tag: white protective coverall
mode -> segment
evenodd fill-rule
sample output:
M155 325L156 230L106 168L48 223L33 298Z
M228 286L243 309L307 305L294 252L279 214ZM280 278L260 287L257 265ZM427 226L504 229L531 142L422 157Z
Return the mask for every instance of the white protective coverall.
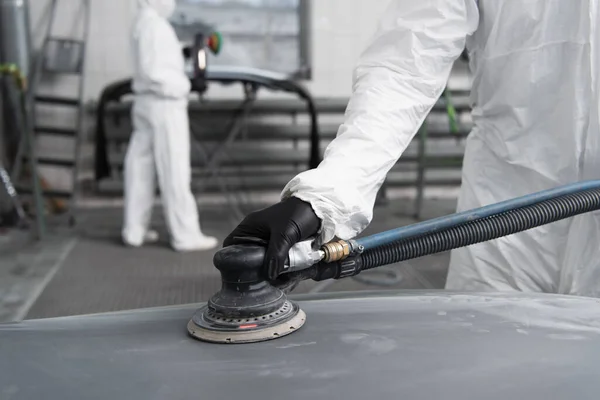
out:
M175 32L167 19L175 9L175 0L138 0L138 13L133 25L132 40L134 64L133 90L135 95L132 116L134 131L127 151L125 163L125 204L123 238L125 243L136 246L141 245L148 232L153 204L157 177L161 192L165 216L173 249L181 251L201 250L215 247L218 243L215 238L204 236L200 228L196 203L190 188L191 175L190 156L190 136L187 109L190 82L184 71L184 61L181 47Z
M373 41L362 55L355 70L353 90L344 122L319 168L299 174L284 188L283 197L294 195L310 203L323 222L320 239L326 241L335 236L347 240L362 231L371 220L376 193L387 173L404 151L445 87L452 65L467 45L473 77L472 99L474 127L467 140L458 210L462 211L578 181L600 178L599 80L600 42L598 0L392 0ZM456 250L452 252L447 288L459 290L549 292L600 297L600 214L589 213L580 216L496 240Z

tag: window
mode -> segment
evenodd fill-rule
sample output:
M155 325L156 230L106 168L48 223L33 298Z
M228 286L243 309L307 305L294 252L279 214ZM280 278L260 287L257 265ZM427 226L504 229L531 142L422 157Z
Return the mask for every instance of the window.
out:
M224 38L222 52L216 56L210 56L209 65L245 66L273 71L301 78L310 78L309 41L309 0L178 0L178 7L171 20L182 42L191 43L195 34L199 32L205 32L209 27L220 32Z

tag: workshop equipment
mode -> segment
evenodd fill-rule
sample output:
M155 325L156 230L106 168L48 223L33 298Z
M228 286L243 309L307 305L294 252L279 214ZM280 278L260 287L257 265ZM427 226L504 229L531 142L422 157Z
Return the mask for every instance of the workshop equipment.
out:
M267 282L262 271L267 242L247 237L246 243L227 247L216 253L213 264L221 272L222 289L212 297L206 305L198 310L189 322L188 330L191 335L201 340L220 343L241 343L263 341L277 338L294 332L304 324L306 317L297 304L287 299L286 295L302 280L311 279L318 281L344 278L354 276L365 270L490 240L509 235L577 215L600 209L600 180L582 182L544 191L483 207L422 222L354 240L339 240L328 243L315 250L310 241L298 243L290 251L285 271L276 282Z
M282 290L273 286L264 279L261 271L265 246L261 243L248 245L228 247L216 253L213 264L220 271L222 280L222 289L209 300L208 304L196 313L188 325L188 330L192 335L205 341L221 343L241 343L261 341L287 335L298 329L304 324L305 318L304 312L294 303L288 300Z
M0 65L0 76L8 76L12 77L12 82L5 82L8 94L13 95L6 98L12 102L14 122L18 128L20 140L19 150L12 176L0 165L0 179L11 201L17 217L16 226L25 227L29 225L15 188L11 183L20 177L21 167L21 157L26 154L28 161L29 173L31 182L33 201L36 217L36 231L37 239L41 240L45 237L46 226L43 208L42 189L37 166L37 155L30 121L31 111L28 99L28 81L22 70L15 64L5 63Z
M426 119L420 128L417 134L418 152L417 175L414 218L420 219L424 202L426 182L425 176L428 168L439 166L446 168L451 167L458 167L462 166L462 155L459 157L436 161L427 155L427 149L431 133ZM448 88L446 88L438 101L443 104L448 121L449 134L455 138L457 145L460 145L460 141L468 135L469 131L464 129L459 122L459 117L453 100L453 96ZM434 137L444 137L448 135L445 132L443 136L433 134Z
M310 143L308 168L316 168L321 159L319 126L317 109L314 101L308 90L301 84L281 74L252 68L238 67L210 66L206 63L206 51L199 51L207 45L212 53L220 48L210 48L215 40L204 40L202 35L196 35L194 45L183 51L192 61L193 70L189 73L193 92L200 95L201 101L190 106L197 111L220 114L231 111L226 126L207 129L199 128L191 119L191 144L193 151L192 166L200 169L193 186L194 193L201 193L214 182L227 200L232 212L230 213L231 221L236 224L245 214L240 205L244 205L243 194L232 189L226 170L233 165L242 171L244 168L236 163L234 143L245 138L249 115L255 111L259 114L265 114L265 106L254 109L258 91L264 89L294 94L302 100L300 110L293 110L292 114L299 114L305 104L309 122L309 129L306 135ZM129 140L130 131L107 130L107 119L110 103L122 101L125 95L132 93L131 79L112 83L103 91L97 108L96 155L96 182L110 177L111 181L99 185L101 190L115 188L122 193L123 181L119 182L119 172L123 167L125 153L114 149L123 148L122 144ZM241 84L245 98L231 109L210 108L214 102L202 99L204 93L208 84L232 85ZM206 147L202 145L209 140L213 145ZM303 139L305 134L301 132L296 134ZM258 163L263 163L261 154ZM305 160L301 155L299 163ZM256 164L256 158L250 160ZM259 132L264 137L265 131Z
M206 42L207 47L214 53L212 54L218 55L220 52L222 48L223 39L221 33L219 32L213 32L207 37Z
M194 37L194 43L192 47L187 47L183 50L185 58L190 58L192 62L193 75L191 79L192 81L193 90L202 95L206 92L207 88L206 76L206 72L208 65L208 59L207 48L213 55L218 55L221 50L223 41L221 34L217 32L213 32L207 36L203 33L197 33Z
M0 227L15 226L26 228L29 226L27 217L12 183L9 175L0 160ZM4 196L8 197L11 206L4 209L2 199Z
M34 74L29 92L32 103L38 113L40 108L59 114L72 110L74 125L66 127L56 124L55 118L43 123L33 112L31 118L35 124L32 128L37 137L66 138L72 143L72 153L67 157L49 154L38 158L40 166L59 168L69 175L71 184L70 190L57 190L45 185L43 195L51 199L61 199L69 203L67 208L69 225L73 226L76 221L76 199L79 189L78 176L85 121L84 86L86 79L86 54L91 16L91 5L90 0L79 1L79 11L74 13L73 32L70 36L60 36L56 34L61 22L58 17L59 13L59 6L66 7L73 6L70 2L51 0L49 7L49 17L42 46L36 60ZM68 90L72 93L43 93L40 89L40 83L48 79L56 79L62 77L76 81L75 90ZM23 157L18 157L13 176L18 175ZM55 210L64 210L63 201L53 201ZM31 192L31 187L18 188L23 193Z
M11 63L17 65L22 73L26 77L30 77L32 64L32 44L30 23L30 9L29 0L0 0L0 58L3 63Z

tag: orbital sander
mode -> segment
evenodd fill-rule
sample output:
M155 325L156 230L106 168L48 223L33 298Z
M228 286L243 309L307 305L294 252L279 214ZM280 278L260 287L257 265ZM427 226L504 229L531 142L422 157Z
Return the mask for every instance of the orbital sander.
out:
M300 282L307 279L318 281L350 277L373 268L445 251L506 236L580 214L600 209L600 181L585 181L548 190L479 208L414 224L353 240L336 240L315 249L312 239L297 244L291 249L283 272L275 281L269 281L264 273L263 264L266 251L266 242L251 238L244 239L241 244L225 247L214 255L214 264L221 274L222 288L201 308L196 312L188 324L188 331L194 337L203 341L217 343L247 343L264 341L279 338L295 332L305 324L306 316L296 303L288 299L287 295Z
M206 305L198 310L188 324L188 330L191 335L204 341L220 343L246 343L274 339L291 333L300 328L305 322L305 314L297 304L287 299L284 287L278 287L263 277L262 270L266 247L258 244L227 246L215 254L213 263L220 272L222 281L222 289L213 296ZM297 246L292 252L296 252Z

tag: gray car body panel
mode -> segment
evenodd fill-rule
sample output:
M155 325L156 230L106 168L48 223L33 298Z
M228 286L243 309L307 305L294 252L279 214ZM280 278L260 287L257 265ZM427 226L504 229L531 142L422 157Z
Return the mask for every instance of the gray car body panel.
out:
M187 335L186 324L198 305L191 305L29 321L0 325L0 399L249 399L435 399L598 399L600 387L600 302L596 299L545 295L483 294L410 291L342 294L296 297L308 317L305 326L289 336L263 343L236 345L219 345L200 342Z

